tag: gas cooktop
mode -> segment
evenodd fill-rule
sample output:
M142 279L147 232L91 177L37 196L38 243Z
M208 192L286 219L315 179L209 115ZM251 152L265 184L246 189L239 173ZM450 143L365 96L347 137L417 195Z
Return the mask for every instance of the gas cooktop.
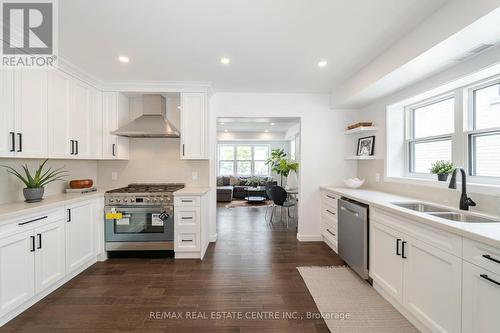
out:
M141 184L131 184L125 187L108 191L106 192L107 194L122 193L132 193L130 194L139 193L149 193L168 192L172 192L176 191L185 187L185 185L180 183L176 183L154 184L155 183L147 184Z
M167 205L173 205L173 192L182 189L186 185L179 183L169 183L165 184L131 184L126 187L108 191L105 194L105 202L106 206L144 206Z

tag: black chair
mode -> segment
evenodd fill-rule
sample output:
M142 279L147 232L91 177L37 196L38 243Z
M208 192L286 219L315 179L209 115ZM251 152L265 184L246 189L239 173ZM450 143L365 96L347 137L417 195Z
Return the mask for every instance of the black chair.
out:
M271 196L274 203L274 205L271 216L271 222L273 217L275 207L278 206L286 209L286 217L287 227L288 229L289 221L289 210L290 208L295 206L295 202L289 201L287 200L288 196L288 194L284 188L280 186L273 186L270 190ZM280 215L280 219L282 219L281 213Z
M266 183L265 186L265 191L268 199L273 200L271 191L272 187L277 186L275 185L270 183ZM272 205L269 205L266 207L265 218L267 221L267 218L269 207L272 207L272 210L274 210L275 205L273 201ZM270 222L272 222L272 216L271 214L271 218Z

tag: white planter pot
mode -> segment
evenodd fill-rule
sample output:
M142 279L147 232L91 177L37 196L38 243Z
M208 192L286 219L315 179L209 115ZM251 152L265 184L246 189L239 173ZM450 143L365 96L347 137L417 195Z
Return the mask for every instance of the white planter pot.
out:
M287 177L287 183L286 188L289 189L294 189L298 188L298 178L296 172L292 170L293 171L290 171Z

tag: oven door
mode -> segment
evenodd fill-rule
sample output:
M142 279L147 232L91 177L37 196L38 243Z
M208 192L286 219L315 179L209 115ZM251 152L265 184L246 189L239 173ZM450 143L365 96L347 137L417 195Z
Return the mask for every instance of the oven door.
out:
M106 207L106 213L112 212L112 208L118 213L122 213L122 218L105 220L105 237L107 242L130 242L165 241L174 241L174 212L172 207L158 206L157 207Z

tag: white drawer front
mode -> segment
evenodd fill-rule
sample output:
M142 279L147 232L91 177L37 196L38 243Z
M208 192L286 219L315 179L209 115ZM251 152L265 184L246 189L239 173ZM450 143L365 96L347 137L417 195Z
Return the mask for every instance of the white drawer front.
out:
M378 222L420 240L458 257L462 257L462 237L445 231L415 222L408 218L393 214L377 209L370 209L370 220Z
M328 241L329 245L331 245L332 249L336 252L338 251L338 241L337 232L333 230L332 229L332 228L323 226L325 227L323 227L322 235L324 239Z
M200 207L194 207L190 208L186 207L181 209L175 210L175 226L182 228L193 228L194 231L199 228L200 224Z
M200 197L198 196L178 196L174 198L174 205L177 207L199 207L200 205Z
M61 219L65 219L65 211L62 207L55 209L17 217L6 222L0 226L0 236L24 231L49 223L57 221Z
M465 260L478 266L488 270L496 274L500 275L500 249L496 248L474 241L464 238L464 248L463 255Z
M338 200L340 196L331 192L322 192L322 203L332 207L337 207L337 200Z
M322 216L322 221L324 226L328 226L336 231L337 229L337 219L334 217L327 213L323 213Z
M332 206L323 205L322 211L323 215L325 215L336 221L337 219L337 208L331 207Z
M181 252L186 251L200 251L199 233L179 230L175 232L175 251Z

